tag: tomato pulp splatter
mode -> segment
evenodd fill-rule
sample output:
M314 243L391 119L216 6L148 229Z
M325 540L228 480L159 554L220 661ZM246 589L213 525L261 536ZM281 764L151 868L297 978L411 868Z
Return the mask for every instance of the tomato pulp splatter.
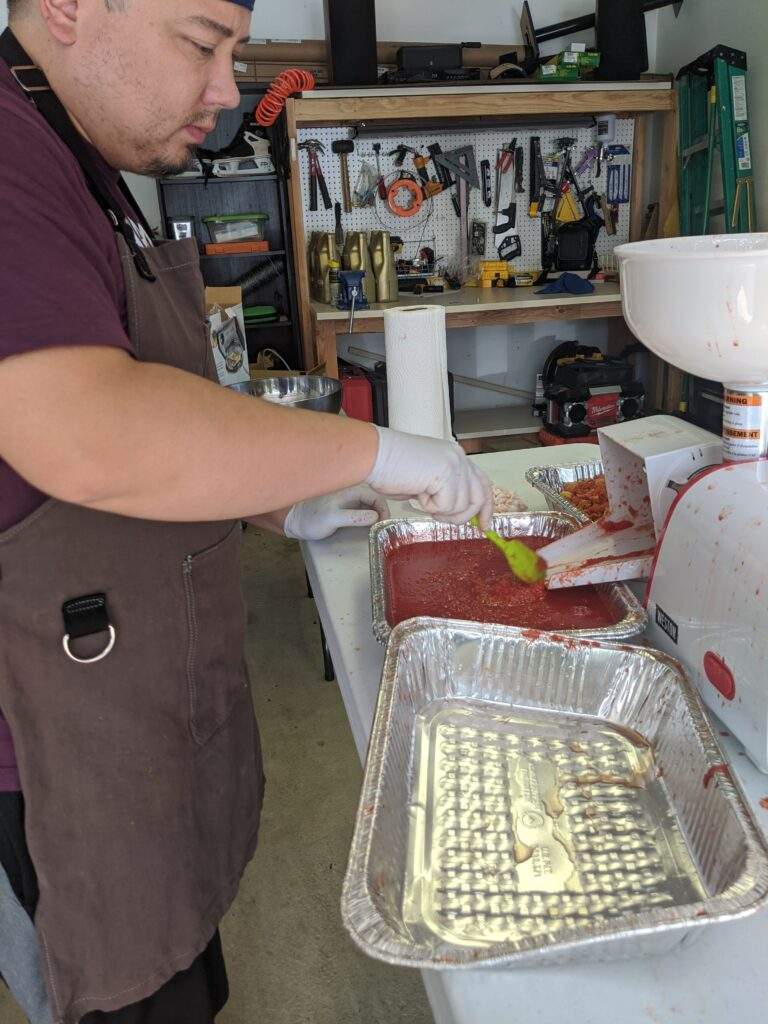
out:
M611 533L620 532L629 529L635 524L630 520L617 521L605 520L605 519L599 522L599 527L606 533Z
M400 546L387 554L385 565L385 582L388 623L393 626L408 618L422 616L485 622L551 631L599 628L616 624L619 613L611 608L603 594L594 586L549 591L543 583L528 585L513 576L503 555L487 541L473 539L451 542L419 542ZM550 538L521 538L529 548L537 550L549 543Z

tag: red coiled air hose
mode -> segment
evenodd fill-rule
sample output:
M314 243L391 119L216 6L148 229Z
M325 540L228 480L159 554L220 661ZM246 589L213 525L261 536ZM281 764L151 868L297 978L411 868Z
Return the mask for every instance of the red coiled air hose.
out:
M312 73L304 70L292 68L284 71L273 81L267 92L258 105L255 114L256 120L260 126L267 128L274 124L284 109L286 101L293 93L311 90L316 87L316 79Z

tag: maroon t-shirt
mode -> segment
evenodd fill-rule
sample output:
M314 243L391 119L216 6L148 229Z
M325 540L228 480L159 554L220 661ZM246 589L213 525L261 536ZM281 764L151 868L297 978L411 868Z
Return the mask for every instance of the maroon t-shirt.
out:
M75 158L42 118L13 79L5 63L0 60L0 359L52 346L106 345L132 351L125 324L125 291L115 234L102 210L91 195ZM0 532L25 518L46 499L0 459ZM10 734L0 715L0 791L19 788ZM94 152L98 172L111 197L129 213L130 208L118 188L119 175Z

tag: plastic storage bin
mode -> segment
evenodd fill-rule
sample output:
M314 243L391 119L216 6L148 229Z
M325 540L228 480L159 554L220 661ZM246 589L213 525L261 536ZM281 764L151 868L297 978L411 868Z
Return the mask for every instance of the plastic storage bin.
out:
M264 241L267 223L269 219L267 214L255 212L237 214L208 216L202 219L208 229L211 242L216 244L249 241Z

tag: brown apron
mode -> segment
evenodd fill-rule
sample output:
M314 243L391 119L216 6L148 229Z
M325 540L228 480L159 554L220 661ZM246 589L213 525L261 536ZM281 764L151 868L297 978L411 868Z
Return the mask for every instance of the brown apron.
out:
M0 704L13 732L26 806L27 841L41 887L36 923L55 1021L76 1024L89 1011L118 1009L153 994L174 974L187 968L206 946L235 895L242 872L255 850L263 786L261 755L243 653L246 616L240 586L240 523L169 524L132 519L50 501L0 536ZM195 241L168 243L140 253L117 233L125 278L130 336L138 359L165 364L216 379L204 325L203 289ZM181 424L177 438L179 458L189 458Z

